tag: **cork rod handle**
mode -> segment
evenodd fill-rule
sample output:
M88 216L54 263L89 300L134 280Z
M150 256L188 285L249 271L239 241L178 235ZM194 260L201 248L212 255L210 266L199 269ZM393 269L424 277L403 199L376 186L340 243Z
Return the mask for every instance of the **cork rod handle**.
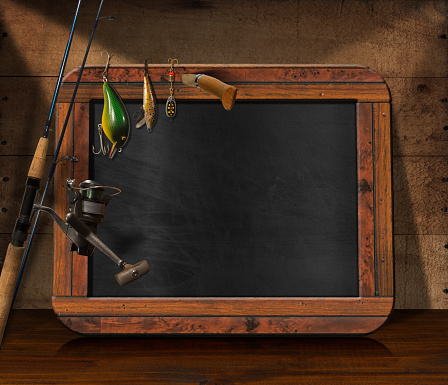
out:
M13 233L12 241L8 247L0 277L0 348L3 337L14 297L26 248L23 246L27 238L35 199L43 174L48 146L48 138L41 137L39 141L30 167L21 206L19 215Z
M0 278L0 346L1 346L2 341L8 319L17 281L19 275L22 262L25 251L25 247L19 247L9 244Z
M47 151L48 147L48 142L49 142L48 138L41 137L39 140L30 168L28 174L29 177L32 177L40 180L43 176L43 172L45 164Z

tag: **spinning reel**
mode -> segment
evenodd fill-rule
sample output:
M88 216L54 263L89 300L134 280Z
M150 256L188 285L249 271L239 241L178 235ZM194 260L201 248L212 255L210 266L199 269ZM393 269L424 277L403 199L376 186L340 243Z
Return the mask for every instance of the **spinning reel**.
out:
M107 187L91 180L85 180L75 188L75 180L66 179L66 190L69 202L65 222L52 208L36 204L33 207L35 211L40 210L50 214L58 226L64 233L71 242L70 251L74 251L80 255L91 256L95 248L99 249L123 270L114 276L121 287L139 278L149 272L150 268L148 262L144 260L133 265L128 264L122 260L96 236L97 227L103 220L105 208L112 197L119 194L122 191L113 187ZM117 190L117 193L110 195L104 195L106 188Z

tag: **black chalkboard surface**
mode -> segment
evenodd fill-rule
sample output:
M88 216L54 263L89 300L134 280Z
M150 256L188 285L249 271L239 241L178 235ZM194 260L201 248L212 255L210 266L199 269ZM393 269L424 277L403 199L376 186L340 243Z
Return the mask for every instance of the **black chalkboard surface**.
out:
M124 287L119 287L114 278L118 268L100 252L94 253L89 266L89 296L114 297L352 297L358 296L358 252L356 102L238 102L230 112L224 110L219 102L180 101L176 118L171 120L164 115L164 103L158 104L158 117L152 132L133 127L127 145L112 160L100 155L90 155L90 178L106 185L116 186L123 191L108 204L103 224L99 226L98 235L114 252L130 264L146 258L152 269L146 276ZM101 122L103 102L92 102L90 114L91 143L98 147L97 124ZM141 103L126 103L130 116L138 115Z

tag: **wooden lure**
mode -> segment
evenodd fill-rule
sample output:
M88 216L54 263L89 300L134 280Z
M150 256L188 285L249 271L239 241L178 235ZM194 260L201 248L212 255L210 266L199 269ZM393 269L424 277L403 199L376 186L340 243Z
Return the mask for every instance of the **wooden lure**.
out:
M146 69L146 61L145 63L144 85L143 90L143 103L142 112L144 115L143 119L136 124L136 128L140 127L146 123L147 130L149 133L156 120L156 102L150 79L148 73Z

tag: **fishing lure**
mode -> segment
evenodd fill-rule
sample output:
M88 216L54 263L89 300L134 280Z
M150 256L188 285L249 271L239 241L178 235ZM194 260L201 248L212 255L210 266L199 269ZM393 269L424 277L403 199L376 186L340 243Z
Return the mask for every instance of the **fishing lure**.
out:
M143 90L143 103L142 112L144 115L143 119L136 124L136 128L140 127L146 123L147 131L150 132L153 125L154 125L156 118L156 103L154 94L148 72L147 71L147 61L145 61L144 87Z
M112 148L109 154L109 158L113 158L116 152L121 152L129 137L130 131L130 121L128 112L122 100L115 89L107 80L107 73L111 57L108 54L108 59L106 67L103 73L103 84L104 106L102 116L102 122L98 127L100 135L101 147L99 152L92 151L98 155L101 151L104 155L107 150L103 146L101 136L101 132L103 131L112 144Z
M178 59L171 59L167 60L171 63L171 66L169 74L169 80L171 84L170 91L170 95L167 100L165 110L166 114L169 118L173 118L175 116L176 112L176 102L174 96L174 91L173 84L175 76L173 65L174 67L174 62L175 60L178 65Z

